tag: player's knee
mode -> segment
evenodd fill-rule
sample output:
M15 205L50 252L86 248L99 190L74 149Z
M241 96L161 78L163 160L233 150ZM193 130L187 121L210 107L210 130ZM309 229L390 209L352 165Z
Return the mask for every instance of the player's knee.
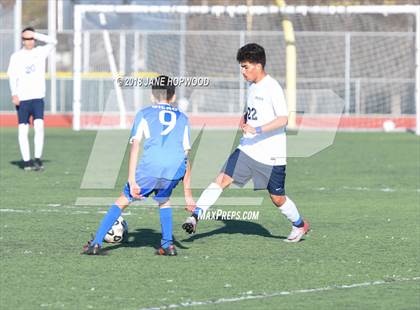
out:
M26 137L28 136L29 128L29 124L19 124L18 129L18 134L20 138Z
M41 119L35 119L34 122L34 130L39 132L43 132L44 128L44 121Z
M270 195L272 201L277 207L281 207L286 201L286 196L272 195Z
M116 205L121 209L123 210L124 209L128 206L130 202L127 197L126 198L124 194L120 194L122 195L115 201L115 205Z
M216 179L214 183L215 183L221 187L223 189L224 189L230 185L233 181L233 179L229 176L223 173L221 173Z
M168 201L159 202L159 208L169 208L171 207L170 200L166 200Z

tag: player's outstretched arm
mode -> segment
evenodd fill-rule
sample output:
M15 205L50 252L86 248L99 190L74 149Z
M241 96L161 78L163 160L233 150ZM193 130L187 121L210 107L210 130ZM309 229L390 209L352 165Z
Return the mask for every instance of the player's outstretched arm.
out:
M128 176L128 182L130 186L130 192L133 197L137 199L141 199L142 198L140 194L140 188L138 184L136 183L136 179L135 177L138 158L140 146L140 141L136 139L133 139L130 151L129 161Z
M187 160L187 165L185 174L183 179L184 191L184 195L186 203L186 205L185 209L190 212L191 212L195 209L196 205L192 195L191 184L191 166L189 160Z

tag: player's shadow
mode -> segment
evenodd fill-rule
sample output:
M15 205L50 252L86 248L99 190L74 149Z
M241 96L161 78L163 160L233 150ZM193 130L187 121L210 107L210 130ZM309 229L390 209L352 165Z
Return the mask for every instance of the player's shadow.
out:
M262 237L280 239L285 239L288 237L282 236L278 236L272 235L270 231L269 231L258 223L240 220L216 220L222 222L226 225L219 228L208 232L195 234L188 238L181 240L184 242L192 242L195 240L220 234L234 234L253 235L257 235Z
M10 161L10 164L16 166L20 169L24 169L23 162L24 161ZM48 160L43 160L42 159L43 163L48 163L52 161Z
M115 244L110 245L103 248L105 252L114 250L120 248L131 248L150 247L155 249L159 246L161 239L161 233L156 231L153 229L138 229L129 232L127 237L127 241L121 243ZM174 245L181 249L189 249L184 246L174 238Z

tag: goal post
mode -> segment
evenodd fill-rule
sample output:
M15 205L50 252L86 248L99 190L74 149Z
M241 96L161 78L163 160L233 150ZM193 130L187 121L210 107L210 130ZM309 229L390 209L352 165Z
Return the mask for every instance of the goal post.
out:
M117 80L119 76L116 64L113 50L110 37L109 31L105 29L101 32L103 32L103 38L110 69L112 74L113 83L116 95L118 106L120 117L120 122L119 126L122 130L126 128L126 112L124 100L121 88L119 86ZM103 27L107 25L105 14L101 13L99 15L100 23Z
M213 90L185 90L179 91L189 99L189 111L191 119L198 115L202 119L226 119L240 113L244 98L242 89L245 82L239 77L235 59L236 50L244 43L257 42L267 49L268 72L284 86L294 78L287 73L285 66L287 44L284 39L288 32L281 28L280 18L285 15L293 26L296 52L296 86L295 92L296 109L290 101L291 114L296 113L297 126L302 127L303 116L311 116L313 125L323 129L323 119L328 118L335 103L329 98L342 98L345 108L341 117L340 129L361 130L382 130L382 124L388 120L393 121L398 129L413 129L420 136L420 37L420 5L362 6L244 6L128 5L76 5L74 13L73 114L73 129L101 127L96 123L86 123L83 116L105 113L100 106L109 96L110 88L114 91L111 111L118 120L113 127L123 127L124 122L129 121L139 100L147 101L147 90L133 89L129 95L124 89L120 97L118 88L115 84L115 71L111 67L111 60L106 65L103 60L109 59L104 45L99 15L111 20L106 29L109 33L109 42L117 59L125 59L126 76L147 76L151 74L161 74L209 77L213 83ZM128 29L125 21L130 16L151 17L150 28L136 25ZM390 25L387 19L400 22L386 30L381 29L382 25ZM95 72L103 73L99 80L87 77ZM247 29L248 16L253 16L253 29ZM210 65L218 66L217 70Z
M416 87L415 91L416 109L416 135L420 135L420 6L417 6L416 17L416 50L415 54L416 60Z
M285 15L282 19L282 25L284 34L284 38L286 46L285 54L286 70L285 74L286 78L285 92L286 100L288 105L289 113L288 124L288 128L296 129L296 85L296 43L294 34L293 23ZM276 0L276 2L279 7L283 7L287 6L286 0Z

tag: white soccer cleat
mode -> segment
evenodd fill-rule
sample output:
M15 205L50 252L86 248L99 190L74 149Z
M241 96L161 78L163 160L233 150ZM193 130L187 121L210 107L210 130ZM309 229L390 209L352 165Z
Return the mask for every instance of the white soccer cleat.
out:
M197 224L197 219L193 216L191 216L187 218L183 224L182 227L188 234L192 234L195 233Z
M286 242L293 243L299 242L305 234L309 231L310 227L308 222L306 221L304 221L304 223L303 227L298 227L294 226L293 225L292 230L287 238L288 239L283 240Z

